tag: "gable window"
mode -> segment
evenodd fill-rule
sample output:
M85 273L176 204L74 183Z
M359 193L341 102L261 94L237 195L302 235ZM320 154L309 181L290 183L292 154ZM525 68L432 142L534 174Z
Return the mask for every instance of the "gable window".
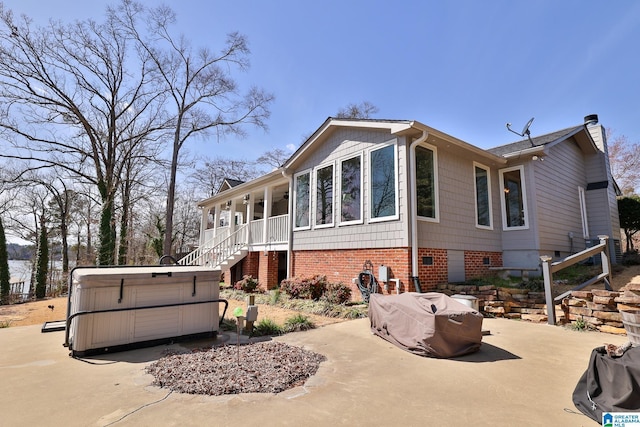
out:
M397 172L395 143L382 148L370 151L370 211L371 221L389 219L397 216Z
M503 227L505 230L510 229L524 229L528 228L527 217L526 190L523 178L524 172L523 166L505 169L500 171L500 183L503 190L502 204Z
M340 183L341 187L340 192L340 224L357 223L362 222L362 199L361 195L362 183L362 155L344 160L340 164Z
M299 229L306 229L310 228L310 173L308 170L307 172L303 172L294 176L294 216L295 220L294 224L294 228Z
M419 145L415 147L415 155L416 197L416 210L419 217L430 219L438 219L437 180L437 160L435 147Z
M315 218L315 226L332 225L333 221L334 171L333 165L318 168L315 175L316 181L316 195Z
M474 176L476 211L476 225L481 228L491 228L491 220L492 216L490 186L490 176L489 169L484 166L474 162Z

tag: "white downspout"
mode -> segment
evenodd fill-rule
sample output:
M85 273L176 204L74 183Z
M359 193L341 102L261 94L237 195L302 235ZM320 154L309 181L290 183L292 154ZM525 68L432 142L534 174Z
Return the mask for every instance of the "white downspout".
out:
M283 167L282 174L288 181L289 194L288 205L288 212L287 229L288 233L287 252L287 278L291 277L291 261L293 250L292 251L293 231L293 218L292 220L293 212L294 193L293 190L293 176L287 173Z
M416 209L417 203L416 172L415 148L417 145L426 141L429 133L424 129L421 136L411 143L409 153L410 167L408 183L410 187L411 202L409 207L408 207L411 224L411 236L410 234L412 257L411 255L412 267L412 277L418 277L418 250L417 213Z

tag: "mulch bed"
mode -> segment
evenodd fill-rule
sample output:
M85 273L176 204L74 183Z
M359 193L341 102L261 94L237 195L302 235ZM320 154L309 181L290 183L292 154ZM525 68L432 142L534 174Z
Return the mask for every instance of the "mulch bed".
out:
M190 353L170 354L147 366L147 372L154 376L153 384L176 392L216 396L220 395L246 393L277 393L301 385L318 370L320 363L326 360L325 356L298 347L275 341L269 341L238 346L232 345L196 350Z

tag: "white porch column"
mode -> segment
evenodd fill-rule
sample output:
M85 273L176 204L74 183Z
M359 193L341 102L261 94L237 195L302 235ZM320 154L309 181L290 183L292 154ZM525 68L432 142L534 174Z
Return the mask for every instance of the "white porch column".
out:
M264 191L263 222L263 237L264 243L268 245L269 241L269 235L268 220L271 215L272 207L271 209L272 199L272 191L271 187L265 187Z
M245 222L247 229L247 236L248 244L252 244L254 238L251 233L251 222L253 219L254 208L253 203L253 198L250 194L248 201L243 198L243 202L246 203L246 213Z
M201 211L201 224L200 229L199 246L202 246L204 243L206 238L205 235L208 223L208 218L209 208L205 207L203 207Z
M236 222L235 215L236 211L235 207L235 203L233 200L229 209L230 221L230 234L233 234L236 230Z
M215 236L217 232L218 226L219 228L220 218L220 212L221 212L219 203L217 204L214 209L214 213L213 236Z

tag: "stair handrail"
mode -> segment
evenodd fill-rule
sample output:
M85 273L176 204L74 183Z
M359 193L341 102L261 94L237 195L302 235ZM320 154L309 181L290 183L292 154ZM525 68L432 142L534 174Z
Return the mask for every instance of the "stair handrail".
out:
M545 290L545 297L547 309L548 324L552 325L556 325L555 308L555 303L569 295L572 291L579 290L587 286L590 286L603 279L606 290L611 290L611 264L608 243L609 237L605 235L598 235L600 243L575 254L569 256L559 261L551 263L552 257L548 256L541 256L542 268ZM551 287L553 283L553 273L585 260L600 253L602 272L599 274L568 291L554 298L552 297Z
M233 255L237 253L247 246L247 235L248 229L247 224L242 224L236 231L220 242L212 245L215 240L215 236L177 262L182 265L206 265L212 268L216 268Z

